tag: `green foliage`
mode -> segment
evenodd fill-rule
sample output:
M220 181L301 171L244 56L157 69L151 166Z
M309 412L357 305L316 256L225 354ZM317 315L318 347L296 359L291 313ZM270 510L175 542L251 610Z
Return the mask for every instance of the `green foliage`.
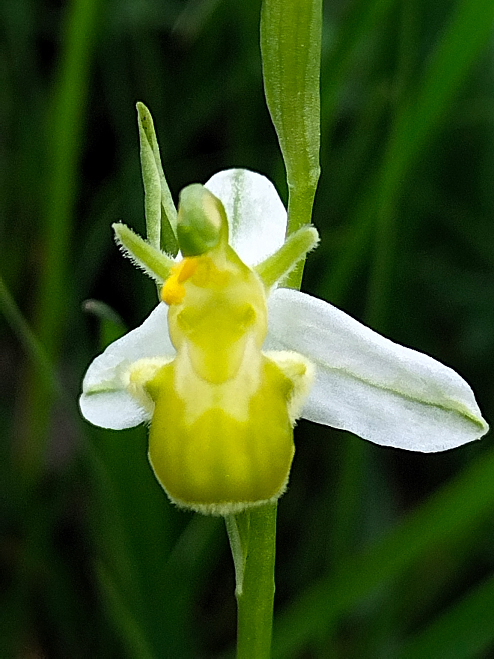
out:
M260 3L225 0L72 0L66 3L11 0L0 3L0 241L0 296L1 560L0 655L26 657L185 658L216 656L232 649L235 636L234 571L221 521L182 513L170 506L147 465L145 427L118 433L91 428L79 418L76 402L83 372L95 354L125 326L135 327L157 302L155 286L121 258L112 238L111 223L122 222L146 236L135 105L139 99L152 110L172 198L188 183L203 183L220 168L247 167L267 174L285 194L283 163L263 95L259 37ZM454 367L472 383L487 419L494 420L494 306L494 175L492 41L494 14L492 0L353 0L326 1L324 8L321 114L321 176L312 220L321 234L321 246L308 259L303 289L337 304L398 341L429 353ZM494 459L490 439L444 454L422 456L369 445L346 434L302 422L296 432L297 451L289 489L278 506L277 601L273 653L279 657L351 657L476 658L494 651L493 552ZM175 219L158 165L153 133L140 121L147 166L156 165L154 207L146 209L161 220L161 248ZM104 302L112 309L92 304L93 316L82 311L88 297ZM282 139L289 142L299 125L295 116ZM306 60L293 51L289 66L308 66Z
M263 0L261 15L260 36L266 100L278 137L285 163L289 193L289 232L295 231L303 225L311 222L313 201L320 173L319 160L320 130L320 79L322 0Z
M137 105L141 163L142 174L145 197L145 208L147 239L152 246L158 249L162 247L165 252L174 256L178 253L178 248L176 235L177 213L163 170L152 117L148 109L143 103L139 102Z

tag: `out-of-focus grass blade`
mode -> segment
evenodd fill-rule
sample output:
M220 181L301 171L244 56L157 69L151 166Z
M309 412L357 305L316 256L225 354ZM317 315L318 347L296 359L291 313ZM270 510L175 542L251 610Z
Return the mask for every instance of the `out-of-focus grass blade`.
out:
M63 388L58 380L54 367L45 351L43 347L23 316L2 277L0 275L0 310L5 317L12 330L22 344L29 357L38 370L47 387L61 395Z
M100 321L100 347L102 351L105 347L125 334L127 330L122 319L115 310L105 303L99 300L92 299L84 300L83 307L83 311L95 315Z
M494 503L494 450L482 454L480 458L452 482L448 484L385 537L361 555L350 557L336 572L325 577L311 588L281 614L275 624L274 639L274 656L285 659L330 627L338 617L390 580L441 543L452 542L468 533L492 514Z
M449 105L463 82L475 60L491 38L494 24L494 6L491 0L462 0L457 5L456 10L435 49L419 86L410 95L410 101L404 108L397 121L387 147L381 168L363 193L348 227L346 247L335 260L328 286L331 299L336 302L340 299L362 257L365 253L365 248L371 237L378 208L392 208L406 181L407 173L428 141L439 128Z
M494 648L494 575L469 592L460 602L459 602L434 621L420 634L416 636L400 650L399 655L400 659L442 659L446 657L450 659L472 659L485 655L486 650Z
M125 599L106 568L101 563L97 570L100 582L102 584L112 615L124 644L126 651L126 656L137 659L156 659L156 655L152 651L142 630Z
M72 231L72 219L78 178L77 171L82 145L82 128L84 124L84 112L89 80L90 64L93 56L99 0L73 0L67 9L63 52L52 106L45 132L48 142L47 154L45 207L42 212L45 254L39 280L37 307L36 332L50 359L55 359L60 347L70 306L71 274L69 268L69 256ZM51 391L46 389L43 381L35 370L30 375L24 390L24 423L19 441L22 445L24 475L27 483L35 483L41 472L47 441L47 429L51 412Z
M166 588L168 601L166 626L167 632L166 639L167 657L182 657L186 659L198 656L198 636L193 634L194 624L192 613L195 599L211 571L211 563L216 562L220 547L225 543L223 519L194 514L177 540L169 556L163 571L163 588ZM155 618L158 625L163 626L162 616L158 614Z
M149 561L148 569L156 574L160 570L162 563L155 564L153 553L158 551L162 562L166 559L168 548L168 524L166 519L158 519L155 500L150 496L144 503L145 493L149 486L142 471L145 458L141 456L142 442L138 442L139 431L128 430L122 447L120 437L115 438L114 434L94 429L95 444L89 443L93 482L94 497L90 517L95 543L98 549L98 559L95 566L104 601L107 605L109 616L132 657L155 657L150 621L145 618L146 605L153 600L153 593L149 592L145 574L141 574L142 561ZM159 520L160 532L159 540L153 533ZM151 527L147 522L152 517Z
M179 14L173 26L173 32L180 34L181 38L190 42L195 40L204 28L205 24L210 20L221 0L196 0L187 2Z
M64 50L57 81L53 103L46 132L49 139L48 155L46 205L44 211L46 237L46 255L40 279L39 325L40 337L51 355L55 349L65 317L64 309L67 297L67 282L68 258L72 228L72 216L76 195L77 169L81 152L85 105L89 80L90 65L94 51L94 34L96 29L99 0L73 0L67 8L67 13L64 38Z
M344 28L340 33L335 35L336 40L334 45L330 47L329 55L324 59L321 74L321 93L322 117L324 118L326 131L334 121L336 105L342 90L349 78L349 72L355 55L361 46L362 40L368 37L396 2L396 0L362 0L352 5L351 13L346 21Z

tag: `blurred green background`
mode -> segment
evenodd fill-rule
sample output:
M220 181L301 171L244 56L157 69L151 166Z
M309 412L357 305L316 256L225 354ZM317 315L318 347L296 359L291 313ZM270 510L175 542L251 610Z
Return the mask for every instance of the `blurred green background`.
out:
M153 113L168 181L175 196L186 183L203 182L216 171L234 166L255 169L273 179L286 201L283 165L263 97L258 35L260 0L2 0L0 7L0 539L0 657L20 659L174 659L230 657L235 639L234 573L222 521L177 511L168 503L146 462L146 428L115 432L93 428L78 416L77 398L84 369L105 344L142 321L157 302L154 284L122 258L112 239L111 222L122 221L143 234L144 220L135 103L141 99ZM322 174L313 217L323 242L307 263L303 289L330 301L399 342L430 354L458 370L472 385L487 419L494 420L494 4L489 0L325 0L322 71ZM448 659L494 657L494 449L489 438L445 454L423 455L378 447L342 432L300 421L296 434L297 452L288 493L280 500L274 658L371 658ZM105 302L118 316L86 303L89 298Z

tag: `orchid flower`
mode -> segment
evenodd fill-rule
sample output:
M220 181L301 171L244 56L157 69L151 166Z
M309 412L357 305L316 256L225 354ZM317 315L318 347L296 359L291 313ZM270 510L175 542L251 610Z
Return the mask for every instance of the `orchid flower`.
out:
M428 356L390 341L326 302L282 285L284 277L319 241L315 228L306 226L286 239L287 213L273 185L264 176L240 168L216 173L204 186L191 185L182 192L178 217L178 243L182 252L174 259L152 248L121 224L114 227L123 250L162 285L161 301L141 326L114 342L90 364L84 379L80 405L84 417L95 425L118 430L150 422L150 463L172 502L208 514L228 514L278 499L286 487L293 455L293 427L298 417L351 432L377 444L430 453L453 448L485 435L488 429L470 387L456 372Z

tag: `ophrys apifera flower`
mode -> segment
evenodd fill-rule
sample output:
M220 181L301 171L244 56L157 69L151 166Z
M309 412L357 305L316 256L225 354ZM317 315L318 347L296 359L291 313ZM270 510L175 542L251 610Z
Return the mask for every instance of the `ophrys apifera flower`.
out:
M307 226L285 240L286 212L272 184L259 174L244 170L229 170L213 176L205 186L193 185L182 191L177 232L181 253L175 262L165 255L131 248L135 235L120 224L115 227L118 239L130 255L162 282L161 302L141 326L115 342L93 361L85 375L80 403L84 416L95 425L119 430L150 421L150 461L160 483L176 504L210 514L227 514L276 499L285 491L294 451L293 426L299 417L349 431L378 444L426 452L446 450L480 437L488 431L469 385L455 372L430 357L391 342L324 301L280 285L287 273L317 244L317 231Z

